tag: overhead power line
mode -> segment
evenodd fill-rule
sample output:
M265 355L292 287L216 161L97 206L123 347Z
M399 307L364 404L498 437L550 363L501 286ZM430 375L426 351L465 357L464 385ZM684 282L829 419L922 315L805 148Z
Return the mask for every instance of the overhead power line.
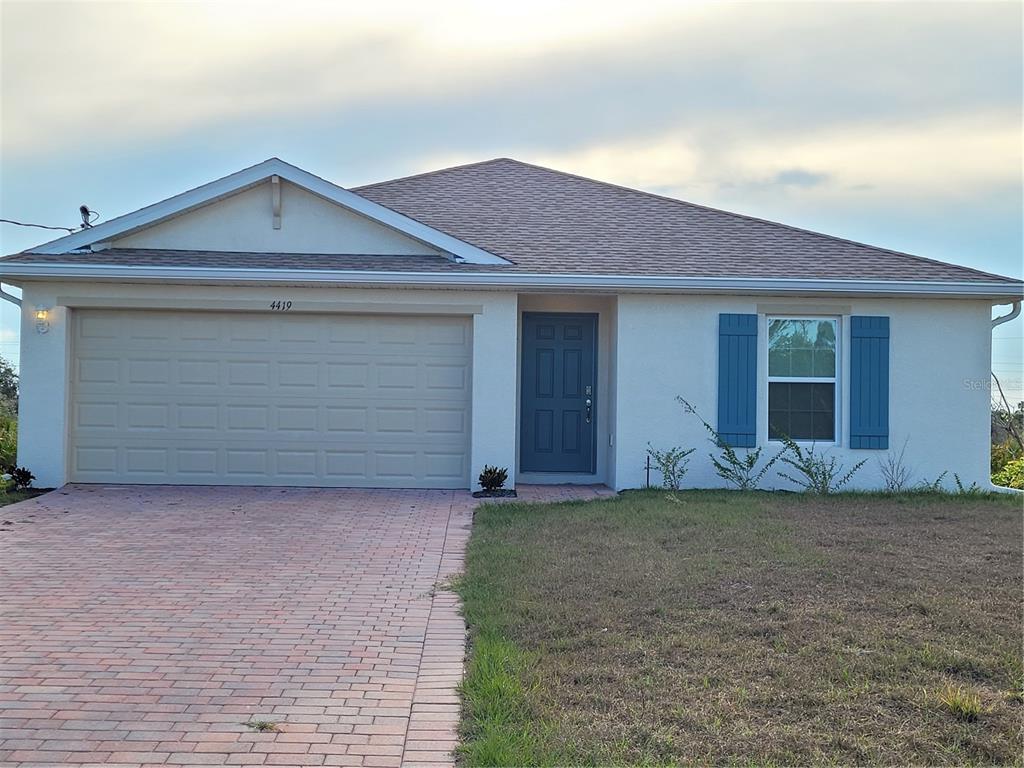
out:
M79 208L82 219L82 224L76 228L61 226L55 226L33 223L28 223L10 219L0 218L0 222L17 226L28 227L59 231L64 231L73 234L79 230L91 228L100 214L84 205Z
M31 227L45 229L49 230L66 231L73 234L77 231L73 228L58 226L53 226L31 223L26 223L3 218L5 219L0 219L0 222L25 227Z

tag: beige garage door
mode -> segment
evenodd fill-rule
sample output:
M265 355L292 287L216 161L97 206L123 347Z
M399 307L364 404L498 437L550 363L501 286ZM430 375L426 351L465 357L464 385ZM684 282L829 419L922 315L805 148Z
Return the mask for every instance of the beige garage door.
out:
M74 313L70 456L72 479L80 482L462 488L468 486L469 461L471 334L467 318L81 310Z

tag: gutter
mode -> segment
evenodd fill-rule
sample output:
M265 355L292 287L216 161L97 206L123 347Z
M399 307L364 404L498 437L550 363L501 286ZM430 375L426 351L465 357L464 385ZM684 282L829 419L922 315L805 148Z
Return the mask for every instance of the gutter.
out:
M992 319L991 326L993 329L998 326L1013 320L1021 314L1021 300L1017 300L1012 303L1011 311L1008 314Z
M430 287L472 289L530 289L572 291L598 291L710 293L825 294L1009 299L1018 303L1024 296L1024 284L1012 282L945 282L839 279L818 280L779 278L684 277L475 272L457 273L348 270L309 270L105 265L65 263L0 263L0 277L5 279L56 280L84 280L149 283L164 282L306 284L373 286Z
M22 304L21 300L17 297L9 293L4 290L2 284L0 284L0 298L1 298L15 305L20 308Z

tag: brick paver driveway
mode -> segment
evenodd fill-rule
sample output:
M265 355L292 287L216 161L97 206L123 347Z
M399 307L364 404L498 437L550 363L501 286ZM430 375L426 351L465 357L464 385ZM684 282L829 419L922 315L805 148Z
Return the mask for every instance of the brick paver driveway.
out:
M70 486L38 499L0 510L0 764L118 763L216 765L390 765L449 762L459 714L455 686L462 672L464 632L454 596L434 587L459 568L474 503L467 492ZM257 732L244 723L261 720L279 723L278 732Z

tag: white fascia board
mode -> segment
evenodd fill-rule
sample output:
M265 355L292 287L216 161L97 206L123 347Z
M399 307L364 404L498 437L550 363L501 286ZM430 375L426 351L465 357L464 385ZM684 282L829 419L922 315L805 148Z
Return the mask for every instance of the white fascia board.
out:
M361 285L479 289L639 292L746 294L786 294L805 295L824 294L966 298L1015 300L1024 297L1024 285L1010 282L939 282L872 280L829 280L715 277L701 278L623 275L587 275L475 272L395 272L344 270L232 269L198 267L162 267L60 263L5 263L0 260L0 277L7 279L139 282L170 282L212 284L317 284L343 286Z
M263 162L152 205L35 247L30 252L45 254L67 253L98 243L103 243L242 191L263 182L276 175L336 204L447 253L453 254L468 263L506 265L511 262L369 200L277 158L272 158Z

